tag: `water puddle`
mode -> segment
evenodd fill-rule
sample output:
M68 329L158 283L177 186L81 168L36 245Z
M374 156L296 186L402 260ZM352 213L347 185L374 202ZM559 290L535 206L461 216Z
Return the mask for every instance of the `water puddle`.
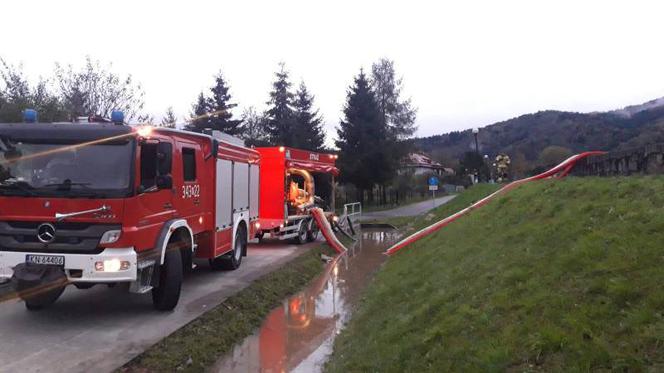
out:
M386 257L381 253L398 238L397 230L365 228L360 232L361 238L349 250L348 254L337 256L325 266L324 273L312 281L306 289L284 301L282 305L272 310L259 330L235 347L232 352L222 358L211 368L211 372L319 372L332 350L334 339L349 319L354 306L372 276Z

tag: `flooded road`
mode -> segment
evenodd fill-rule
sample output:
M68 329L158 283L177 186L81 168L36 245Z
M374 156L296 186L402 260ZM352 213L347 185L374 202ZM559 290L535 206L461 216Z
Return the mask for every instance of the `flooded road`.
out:
M272 310L259 330L234 348L232 352L220 359L209 371L216 372L319 372L332 350L334 339L349 319L352 311L362 292L373 275L387 257L381 253L398 238L397 230L373 229L365 229L361 230L361 238L349 250L347 254L337 256L327 264L323 273L311 282L306 289L284 301L282 305Z

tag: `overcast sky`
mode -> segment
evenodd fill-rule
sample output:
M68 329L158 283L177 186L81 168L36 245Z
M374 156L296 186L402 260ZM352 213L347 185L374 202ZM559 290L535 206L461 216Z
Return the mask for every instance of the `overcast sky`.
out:
M211 85L213 75L221 69L231 85L231 92L240 109L252 105L263 110L278 62L284 60L296 85L302 78L316 96L316 102L324 116L330 137L339 120L347 89L355 74L383 56L395 60L397 72L404 77L405 92L418 108L419 137L483 125L543 109L582 111L610 110L664 96L664 6L662 2L622 1L449 1L245 1L56 1L4 0L0 25L0 55L12 63L23 63L25 72L34 77L51 74L55 62L81 65L86 55L112 64L115 72L130 73L145 87L147 111L159 119L170 105L181 118L188 114L197 94Z

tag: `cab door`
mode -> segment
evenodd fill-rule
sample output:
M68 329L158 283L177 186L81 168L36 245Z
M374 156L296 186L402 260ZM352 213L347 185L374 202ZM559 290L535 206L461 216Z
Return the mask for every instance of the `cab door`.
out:
M205 165L206 161L201 148L200 144L193 142L177 141L178 156L176 160L174 170L177 174L175 186L176 192L174 198L174 204L181 218L185 218L195 234L202 231L208 222L209 218L208 210L211 210L212 205L211 201L207 201L207 192L203 190L203 180L212 180ZM208 160L208 162L213 162L213 160Z
M172 164L173 144L167 139L154 139L148 142L141 143L137 150L138 166L136 171L138 185L135 200L125 211L133 211L140 240L136 244L139 250L154 247L154 241L165 222L173 218L175 214L173 203L173 191Z

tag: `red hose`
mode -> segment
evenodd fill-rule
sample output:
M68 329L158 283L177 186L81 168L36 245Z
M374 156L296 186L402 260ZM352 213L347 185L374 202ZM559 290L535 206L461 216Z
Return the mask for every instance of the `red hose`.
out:
M333 249L339 253L343 253L347 250L340 241L339 241L334 233L330 224L327 220L322 209L318 208L312 208L310 212L323 235L327 242Z
M605 152L599 151L591 151L575 155L569 158L560 164L547 171L537 175L509 183L497 191L466 208L459 211L454 214L443 219L415 233L400 241L388 249L385 253L391 256L412 243L421 239L440 229L470 212L486 204L498 195L506 192L520 185L531 181L549 178L557 174L559 178L567 175L578 161L592 155L596 155L605 154Z

